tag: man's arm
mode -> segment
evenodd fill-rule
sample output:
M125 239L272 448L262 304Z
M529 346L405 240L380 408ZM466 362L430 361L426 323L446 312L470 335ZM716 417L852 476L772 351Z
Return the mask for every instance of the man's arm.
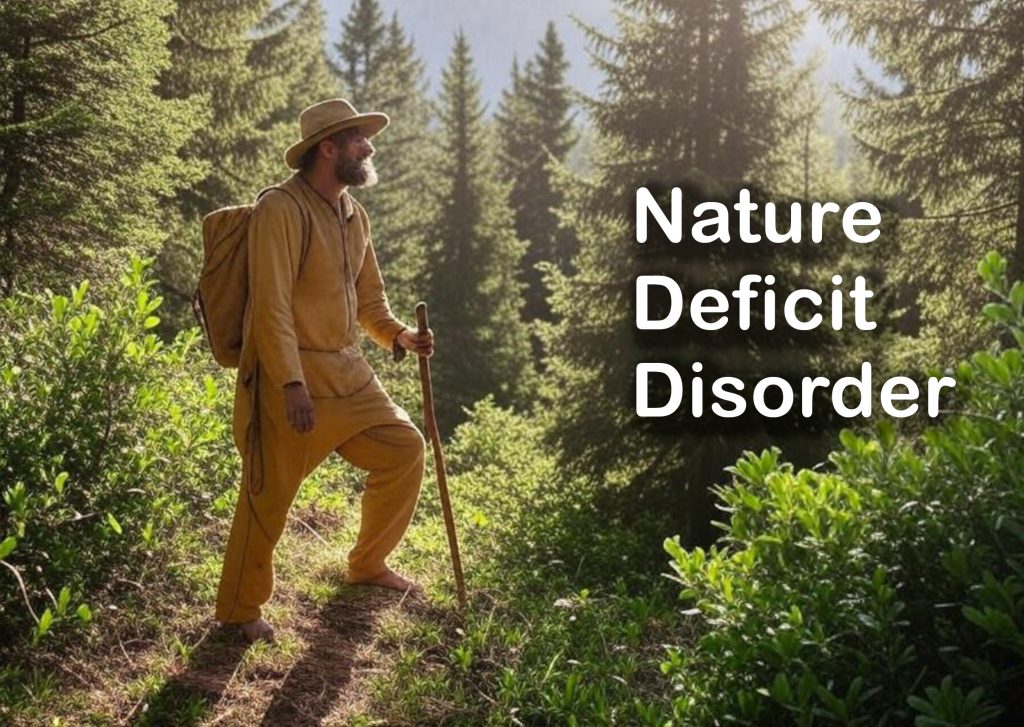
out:
M290 382L306 383L300 362L292 308L292 293L297 274L303 242L301 212L294 201L282 193L270 191L256 207L249 222L248 255L250 298L253 307L252 329L259 361L273 384L279 388Z
M356 280L358 306L357 317L359 322L376 344L385 349L391 351L396 338L407 326L395 318L391 310L369 233L369 223L364 211L357 209L363 220L366 232L367 246L362 265Z

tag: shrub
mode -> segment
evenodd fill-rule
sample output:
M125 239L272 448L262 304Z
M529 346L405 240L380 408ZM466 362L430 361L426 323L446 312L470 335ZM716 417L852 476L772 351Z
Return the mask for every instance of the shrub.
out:
M1024 283L1005 284L1005 261L992 253L978 266L986 284L1000 299L984 311L1015 340L1017 346L980 352L958 368L958 411L925 432L919 441L899 441L889 422L880 422L870 437L844 430L828 471L800 470L779 461L778 449L746 455L730 469L733 482L715 492L729 516L721 546L684 551L676 537L665 542L690 615L701 622L702 635L692 648L671 649L663 668L677 687L674 714L681 723L814 724L830 721L851 724L899 723L976 725L1024 713L1024 358Z
M25 294L3 300L0 315L0 486L5 506L0 514L1 577L10 580L0 592L0 635L7 641L31 625L35 642L62 619L90 620L98 604L155 576L167 576L171 553L189 541L175 536L186 533L210 510L208 501L228 488L234 478L227 379L204 367L196 330L181 334L169 345L162 344L153 332L161 299L152 295L146 262L136 258L102 307L91 302L86 281L69 295Z

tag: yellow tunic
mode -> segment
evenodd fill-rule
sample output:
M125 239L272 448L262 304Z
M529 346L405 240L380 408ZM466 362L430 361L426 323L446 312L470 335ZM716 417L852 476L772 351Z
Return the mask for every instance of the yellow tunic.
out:
M340 199L344 222L336 209L297 173L282 185L292 196L272 189L259 201L250 220L249 255L250 302L245 324L250 333L243 344L239 374L247 382L256 359L275 387L293 381L304 381L313 397L346 396L366 384L373 372L359 351L360 323L377 345L390 350L396 335L406 327L392 315L371 240L369 219L364 209L345 191ZM303 258L304 231L308 223L308 244Z
M361 526L357 541L347 558L350 580L368 580L384 571L386 557L400 541L413 515L422 481L425 441L405 410L391 399L360 350L361 327L377 345L390 350L396 336L405 326L392 315L372 244L366 211L345 192L341 197L341 214L297 173L282 185L288 192L273 190L262 196L249 219L249 303L235 395L234 438L243 460L242 486L226 551L217 599L216 618L223 622L244 622L258 617L273 588L273 549L285 526L288 510L303 479L333 451L369 473L361 504ZM284 384L294 381L304 382L313 400L315 421L313 431L301 435L290 426L285 415Z

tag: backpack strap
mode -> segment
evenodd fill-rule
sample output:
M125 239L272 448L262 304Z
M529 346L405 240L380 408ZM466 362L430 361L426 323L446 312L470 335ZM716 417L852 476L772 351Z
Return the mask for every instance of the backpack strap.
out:
M300 214L302 221L302 236L303 238L298 277L301 277L304 266L309 249L311 240L311 220L309 214L299 200L292 192L280 185L272 185L261 190L257 195L256 199L257 203L268 191L277 190L283 192L293 200L299 209Z

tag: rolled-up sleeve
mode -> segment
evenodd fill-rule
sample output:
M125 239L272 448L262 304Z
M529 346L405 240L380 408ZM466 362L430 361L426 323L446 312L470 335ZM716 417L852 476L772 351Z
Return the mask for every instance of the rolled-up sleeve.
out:
M248 259L252 329L258 361L273 384L280 387L292 381L306 382L300 361L293 317L292 295L299 268L301 254L303 229L301 213L296 203L284 193L271 191L257 205L250 220L248 230Z
M382 276L378 264L371 239L368 218L363 210L359 209L366 233L367 245L361 268L357 277L356 284L358 303L357 317L360 324L367 332L372 340L380 347L390 351L395 338L406 326L394 316L389 304Z

